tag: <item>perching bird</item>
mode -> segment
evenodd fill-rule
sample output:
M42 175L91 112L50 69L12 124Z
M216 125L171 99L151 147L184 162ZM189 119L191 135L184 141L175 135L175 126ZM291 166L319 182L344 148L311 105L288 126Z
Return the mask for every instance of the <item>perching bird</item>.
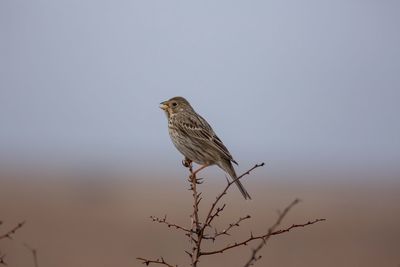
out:
M185 157L184 163L188 164L192 161L198 164L202 165L196 172L204 168L214 164L218 166L227 173L233 179L238 178L231 162L237 164L226 147L218 137L206 120L196 113L187 100L182 97L174 97L166 101L160 103L160 108L164 110L167 116L169 132L171 139L175 146ZM245 199L251 199L249 194L238 179L235 182Z

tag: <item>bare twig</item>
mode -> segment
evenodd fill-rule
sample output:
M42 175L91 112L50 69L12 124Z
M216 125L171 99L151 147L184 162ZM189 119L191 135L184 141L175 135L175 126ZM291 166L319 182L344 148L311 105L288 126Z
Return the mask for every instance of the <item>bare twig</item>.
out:
M201 199L197 200L199 195L196 190L196 186L197 182L196 177L196 172L194 172L190 164L189 170L191 174L191 190L193 191L194 205L194 224L196 227L196 238L191 238L191 240L195 240L194 245L192 248L192 253L188 253L189 256L191 256L191 265L195 267L199 263L199 258L203 255L201 249L202 240L207 238L205 234L205 230L207 226L211 227L211 223L224 209L226 205L225 204L220 207L216 207L220 201L227 192L231 185L246 175L250 174L251 171L259 167L264 166L264 162L260 164L257 164L247 171L233 180L228 182L222 193L220 193L212 204L202 225L199 221L198 214L198 205Z
M256 164L246 172L239 176L235 179L231 181L227 180L227 184L223 191L217 196L215 200L212 204L207 215L204 223L198 235L198 241L197 245L198 249L197 248L198 253L197 258L203 255L201 252L201 244L204 237L205 228L208 226L212 227L211 226L211 222L215 219L214 218L218 216L221 211L225 208L225 204L214 212L215 207L216 207L219 202L227 192L228 190L231 186L233 184L237 181L245 176L250 174L250 172L257 168L261 167L265 165L266 164L262 163L260 164Z
M203 227L204 228L203 230L204 232L205 227L210 226L211 223L215 216L210 215L213 213L213 212L218 203L223 197L227 192L230 187L237 181L244 177L244 176L248 175L255 169L261 167L265 165L265 163L260 163L262 164L256 164L251 168L247 171L239 176L235 179L231 181L227 180L227 184L223 191L217 196L215 200L212 204L207 215L205 223Z
M15 235L17 231L23 227L25 223L25 221L23 221L19 223L11 229L5 233L0 235L0 240L4 239L8 239L12 240L14 235ZM3 265L7 265L6 261L5 260L6 254L3 254L1 251L0 254L0 264ZM0 220L0 225L3 224L2 220L1 222Z
M150 216L151 220L154 222L155 222L167 225L169 228L172 227L183 231L187 233L192 233L192 230L186 228L177 224L171 223L166 220L167 218L166 214L163 218L159 218L154 216Z
M27 248L31 253L33 258L34 266L35 267L39 267L38 261L37 250L28 245L29 244L24 243L25 248Z
M201 194L202 193L197 193L197 184L201 184L202 183L200 179L197 179L196 174L197 173L193 171L193 166L191 163L189 166L189 170L191 174L189 178L190 183L191 181L190 190L194 193L192 194L193 198L193 211L192 218L194 226L196 231L199 229L199 225L200 221L199 222L199 217L198 213L199 209L198 207L201 200L200 196Z
M3 239L7 238L8 239L13 239L12 237L18 230L24 226L25 222L26 221L23 221L19 223L13 228L7 232L1 235L0 236L0 240Z
M191 163L189 166L190 175L189 180L191 182L190 186L190 190L194 193L192 193L193 199L193 213L191 217L192 221L192 228L190 237L190 241L193 245L192 246L192 251L190 252L186 251L186 254L188 254L191 260L191 266L197 266L200 254L199 245L199 236L201 235L200 231L200 222L198 212L199 208L199 204L201 200L200 195L197 191L197 187L198 181L196 176L196 172L193 171L193 168Z
M262 257L257 254L264 247L266 243L272 236L282 234L291 231L292 229L304 227L320 222L325 221L325 219L317 219L300 224L293 224L289 227L277 230L282 221L288 213L299 201L298 198L289 204L279 215L275 223L269 228L267 233L254 236L251 232L249 237L242 241L227 245L219 249L207 251L202 251L202 240L210 240L214 241L219 237L223 235L230 235L230 231L235 227L239 227L242 222L251 218L250 215L245 216L240 218L234 222L229 224L224 230L218 231L215 227L213 235L206 233L207 227L212 228L213 221L222 214L227 204L219 204L228 191L231 186L240 179L249 174L255 169L264 166L264 163L256 164L246 172L231 181L227 180L227 184L221 193L217 195L215 199L210 206L204 220L200 221L199 210L199 205L202 199L201 195L198 191L197 185L203 182L196 177L197 172L205 167L204 166L194 172L191 162L183 165L189 168L190 174L189 179L193 200L193 211L190 216L191 220L191 229L167 221L167 217L161 218L151 216L151 219L155 222L167 225L170 228L175 228L182 231L190 238L191 250L185 252L190 258L192 267L197 267L200 257L213 255L222 253L228 250L239 247L248 245L248 243L258 240L262 240L256 248L252 249L252 253L250 258L244 266L249 267ZM162 258L151 260L143 258L136 258L144 264L148 265L153 264L157 264L175 267L169 264Z
M302 224L295 224L285 229L278 230L273 232L258 236L254 236L250 233L250 237L243 241L235 243L231 245L229 245L223 248L218 250L202 252L202 255L211 255L215 254L222 253L230 249L245 245L254 240L263 240L271 237L272 236L281 234L289 231L294 228L303 227L314 224L320 222L325 221L325 219L318 219Z
M279 215L274 225L271 226L268 230L268 236L262 238L262 242L260 242L258 246L254 249L252 249L252 251L251 255L249 259L244 266L244 267L248 267L252 265L262 257L257 255L257 253L265 246L267 241L271 236L271 235L276 228L277 227L278 227L284 218L291 209L291 208L296 205L301 201L298 199L296 199L286 207L283 212L279 213ZM290 231L290 226L287 231ZM318 219L317 221L314 222L318 222Z
M303 227L314 224L320 222L325 221L325 219L316 219L303 224L294 224L287 228L274 231L273 229L275 229L279 224L274 227L274 226L271 227L267 234L256 236L254 236L251 232L250 237L249 237L243 241L234 243L223 248L211 251L207 251L200 253L203 255L212 255L222 253L228 250L238 247L246 245L250 242L256 240L262 240L263 242L268 239L272 236L282 234L288 232L292 229L296 228Z
M0 263L1 265L5 265L6 266L7 265L5 261L5 256L7 255L0 253Z
M228 227L221 231L219 231L215 230L215 234L209 237L205 237L204 239L212 239L214 242L216 238L222 235L230 235L229 231L233 228L235 227L239 227L241 222L244 222L242 221L252 218L250 217L252 216L248 215L244 217L240 217L236 222L232 223L229 224Z
M151 264L155 264L164 265L170 267L178 267L178 265L172 265L166 262L163 258L163 257L160 258L155 260L151 260L139 257L135 259L142 261L142 263L146 265L147 266Z
M226 205L227 204L223 204L221 207L217 207L214 213L210 214L206 219L206 221L204 225L204 230L207 226L210 227L211 227L211 223L215 218L219 216L221 212L225 209Z
M269 229L267 235L261 237L262 241L255 249L252 249L252 253L250 258L243 267L248 267L252 265L261 258L261 256L257 256L257 254L266 244L267 240L269 240L271 236L276 235L278 235L289 231L294 228L304 227L310 225L320 222L325 221L325 219L318 219L302 224L294 224L291 226L285 229L275 231L275 230L281 223L291 209L301 201L299 199L295 199L292 203L287 206L282 213L280 213L275 223Z

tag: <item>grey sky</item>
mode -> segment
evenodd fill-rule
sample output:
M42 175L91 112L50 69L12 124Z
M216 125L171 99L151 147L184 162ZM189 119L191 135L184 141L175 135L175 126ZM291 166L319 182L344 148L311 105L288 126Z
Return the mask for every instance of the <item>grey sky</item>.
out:
M320 164L361 168L366 167L399 170L400 152L399 100L400 94L400 3L396 1L164 1L33 1L1 0L0 5L0 156L3 161L64 158L102 158L127 161L135 165L155 158L163 162L176 161L180 156L169 141L164 114L158 108L159 102L175 95L185 96L212 125L239 162L267 161L286 162L310 167Z

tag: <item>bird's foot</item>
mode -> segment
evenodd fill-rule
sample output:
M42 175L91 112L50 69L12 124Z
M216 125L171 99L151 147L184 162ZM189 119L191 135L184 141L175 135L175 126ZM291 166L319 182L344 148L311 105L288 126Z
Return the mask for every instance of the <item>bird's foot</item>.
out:
M199 178L195 177L192 175L191 175L188 180L188 181L192 183L195 182L197 184L202 184L204 182L204 178Z
M186 158L183 160L182 161L182 165L187 168L191 167L192 161L190 159Z

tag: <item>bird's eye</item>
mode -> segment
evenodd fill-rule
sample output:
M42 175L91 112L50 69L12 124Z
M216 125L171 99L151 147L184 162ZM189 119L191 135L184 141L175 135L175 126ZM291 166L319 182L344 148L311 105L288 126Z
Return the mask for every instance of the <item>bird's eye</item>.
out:
M176 101L175 103L174 101L172 104L173 107L176 107L177 105Z

